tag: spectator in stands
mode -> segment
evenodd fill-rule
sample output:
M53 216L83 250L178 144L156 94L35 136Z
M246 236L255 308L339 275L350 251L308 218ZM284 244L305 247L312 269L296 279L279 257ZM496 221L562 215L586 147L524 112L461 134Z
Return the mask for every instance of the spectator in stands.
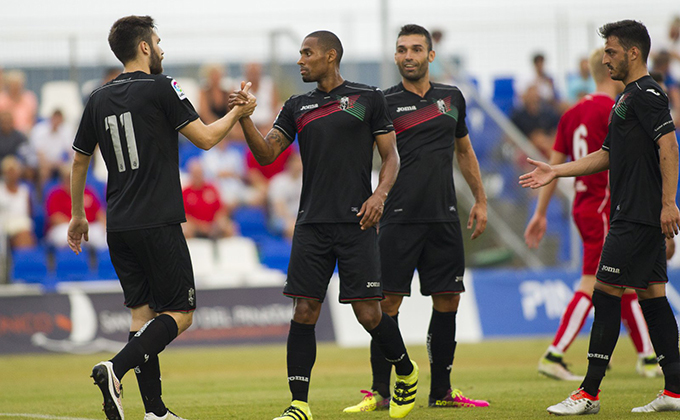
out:
M278 91L272 78L267 75L263 75L262 66L260 63L251 62L244 66L244 80L249 80L252 84L251 91L258 99L258 112L253 114L251 118L258 128L265 131L272 125L280 108L281 104L278 97Z
M668 31L668 37L665 39L655 39L652 46L654 47L652 58L654 58L662 51L666 51L670 56L670 72L674 80L680 81L680 15L676 15L670 23Z
M36 96L33 92L25 89L25 84L26 76L22 71L18 70L7 71L5 78L5 89L0 94L0 111L7 111L11 112L14 119L14 124L16 129L27 135L35 124L38 104Z
M223 141L201 155L201 161L206 177L216 183L223 205L227 207L230 213L239 206L264 206L266 196L266 183L253 184L250 180L245 163L245 152L237 146L238 142L228 141Z
M292 239L298 212L301 193L302 181L302 162L299 153L292 153L287 160L284 171L274 176L269 184L268 195L269 225L273 232L283 235L287 238Z
M591 93L595 91L595 83L590 73L588 58L581 58L579 61L579 72L569 78L567 88L568 93L568 98L571 103L576 103L587 94Z
M13 115L9 110L0 111L0 160L7 156L12 155L20 157L24 162L28 153L28 140L25 135L15 128Z
M512 121L546 157L549 156L555 137L559 116L551 106L546 101L541 98L538 86L532 84L525 92L523 96L523 105L512 111L511 118Z
M40 122L35 125L29 138L31 157L32 162L28 162L36 169L38 186L41 187L49 180L58 175L59 167L63 164L69 162L72 154L72 150L71 146L73 141L74 135L73 131L64 123L64 117L61 110L55 109L49 119Z
M46 234L46 239L49 244L55 247L64 247L68 246L66 241L68 228L71 217L71 203L70 166L66 164L61 166L59 171L61 183L46 196L46 211L48 228ZM89 241L84 243L98 250L107 249L105 229L106 224L105 217L105 211L95 193L89 186L85 186L84 197L84 206L86 217L89 223Z
M227 105L231 86L223 86L224 69L223 66L216 64L210 64L203 67L202 72L205 79L205 84L200 92L198 108L198 112L200 117L206 124L210 124L225 115L228 112Z
M662 78L661 82L665 86L665 90L669 98L670 105L673 113L674 121L680 116L680 86L677 80L673 77L670 66L672 57L670 53L666 50L662 50L656 54L652 60L652 69L649 73L658 73Z
M0 229L7 235L11 247L15 249L19 248L35 246L36 240L33 230L33 222L30 216L30 192L28 186L21 183L22 163L14 156L5 156L0 163L0 167L2 175L2 181L0 184Z
M190 238L196 237L217 239L235 235L234 223L229 219L227 207L222 205L217 188L205 179L200 159L193 159L188 163L189 175L189 185L182 190L187 222L182 225L185 237Z
M284 170L286 162L292 152L291 148L287 148L279 155L273 163L265 166L259 164L249 149L246 153L246 165L249 179L254 185L259 186L264 185L266 190L266 186L271 178Z

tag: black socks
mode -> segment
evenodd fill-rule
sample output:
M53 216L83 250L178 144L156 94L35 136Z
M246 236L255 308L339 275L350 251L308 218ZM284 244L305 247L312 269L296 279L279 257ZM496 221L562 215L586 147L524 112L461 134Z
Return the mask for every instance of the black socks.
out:
M291 321L287 344L287 364L289 387L293 400L308 401L309 382L312 368L315 362L316 354L315 324L303 324Z
M586 376L581 386L587 393L593 396L597 396L601 382L605 375L606 369L618 339L621 326L621 298L616 296L611 295L596 289L593 294L592 301L595 311L595 315L590 336L590 340L588 354L588 368Z
M390 389L390 380L392 368L392 364L385 359L385 357L381 351L377 340L372 339L370 343L370 358L372 371L373 381L371 389L378 392L383 398L389 398L391 394ZM391 317L398 326L398 314Z
M395 320L383 312L382 317L380 322L377 327L368 332L376 342L380 350L387 361L394 365L397 375L406 376L413 372L413 366L408 355L399 329Z
M161 376L158 355L149 356L149 360L144 364L134 368L140 392L142 398L146 413L153 412L156 416L161 417L166 414L167 409L161 398L162 391L161 384ZM136 332L130 332L128 341L132 340Z
M456 316L457 312L439 312L433 309L427 337L427 347L431 370L431 379L430 396L436 399L440 399L446 396L447 392L451 387L450 375L456 346L455 336L456 332Z
M676 394L680 393L680 356L678 348L678 328L676 320L667 298L665 296L657 298L642 300L639 302L648 326L650 337L660 365L664 373L665 381L665 389Z

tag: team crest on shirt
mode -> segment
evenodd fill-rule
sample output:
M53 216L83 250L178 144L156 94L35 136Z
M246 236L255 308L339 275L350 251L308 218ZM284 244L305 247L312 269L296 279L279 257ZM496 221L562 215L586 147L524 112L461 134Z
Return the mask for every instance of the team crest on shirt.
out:
M350 102L349 97L345 96L344 96L340 98L339 102L339 106L341 110L345 110L349 108L350 106Z
M630 93L621 96L617 102L614 108L614 113L620 117L621 118L625 120L628 107L628 106L625 101L630 95Z
M186 95L177 81L173 79L171 83L172 86L175 92L181 101L187 98Z
M447 106L444 100L445 99L438 99L436 103L439 111L441 114L445 114L448 111Z

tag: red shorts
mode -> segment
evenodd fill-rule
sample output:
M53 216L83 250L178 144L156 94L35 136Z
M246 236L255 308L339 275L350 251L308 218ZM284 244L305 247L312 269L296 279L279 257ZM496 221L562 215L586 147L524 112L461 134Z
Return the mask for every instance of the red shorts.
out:
M583 260L582 275L595 275L597 272L600 258L605 238L609 229L609 206L606 206L600 213L598 207L584 206L579 206L579 208L573 210L574 221L579 231L583 241Z

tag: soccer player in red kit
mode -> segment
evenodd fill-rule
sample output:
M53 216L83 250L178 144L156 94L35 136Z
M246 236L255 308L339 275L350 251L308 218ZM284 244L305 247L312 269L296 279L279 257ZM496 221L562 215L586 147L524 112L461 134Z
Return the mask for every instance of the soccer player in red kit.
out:
M579 333L592 306L592 295L604 239L609 229L610 197L608 171L575 178L575 195L573 205L573 218L583 240L583 258L582 277L578 288L563 315L553 342L539 362L538 372L555 379L580 381L584 378L569 371L563 360L563 355ZM589 65L597 87L596 92L586 96L564 114L559 123L558 130L550 161L551 165L562 163L568 159L577 160L601 148L608 131L608 118L616 97L624 88L623 84L610 78L606 67L600 62L604 49L597 49L591 54ZM621 317L638 352L637 372L647 377L662 376L656 361L644 319L635 293L630 289L623 295ZM540 191L536 210L525 231L525 241L530 248L537 247L547 228L546 213L548 204L557 184L553 182Z

